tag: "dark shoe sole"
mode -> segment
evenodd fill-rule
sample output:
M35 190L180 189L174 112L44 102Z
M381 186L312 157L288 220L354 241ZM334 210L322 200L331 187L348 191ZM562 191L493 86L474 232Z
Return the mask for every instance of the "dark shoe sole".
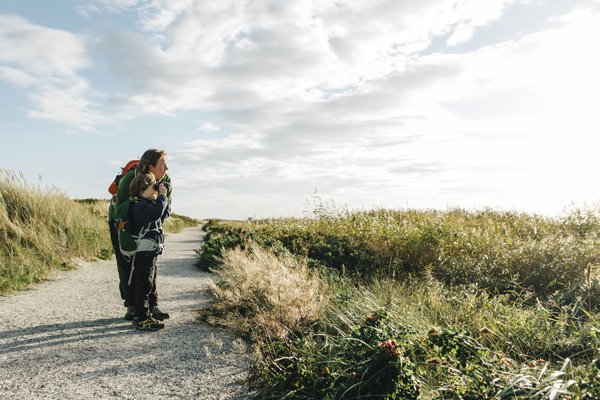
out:
M170 317L169 313L163 312L161 310L157 310L158 312L152 311L157 307L151 307L150 310L151 310L150 313L151 315L154 319L162 321L166 319L169 319Z
M152 314L152 317L157 320L162 321L170 318L169 314Z
M155 332L164 329L164 326L160 327L154 328L144 328L138 327L138 330L145 332Z
M165 328L164 324L158 324L144 327L138 324L137 326L136 326L138 330L152 332L154 332Z

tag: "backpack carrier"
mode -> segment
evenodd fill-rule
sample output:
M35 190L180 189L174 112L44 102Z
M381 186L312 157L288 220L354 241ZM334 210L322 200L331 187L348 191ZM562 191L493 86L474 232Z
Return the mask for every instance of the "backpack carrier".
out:
M132 278L134 267L135 256L137 252L149 252L163 249L163 245L151 238L144 237L147 233L152 231L161 232L162 224L160 219L152 222L142 227L140 231L136 234L133 230L132 211L133 205L139 200L130 197L125 201L115 207L115 220L119 245L119 249L124 259L131 263L132 267L128 283L130 286Z
M136 246L131 259L131 270L130 275L128 281L128 285L131 285L132 280L135 267L135 255L139 252L153 252L157 250L162 251L164 245L151 238L144 237L148 232L153 231L161 232L161 228L162 224L159 218L159 220L150 223L142 228L137 236L132 234L131 236L132 240L135 240Z
M112 195L109 205L108 214L109 221L117 221L117 209L116 211L118 200L118 186L120 181L129 171L137 166L139 160L130 160L125 166L121 168L121 173L117 175L111 183L108 188L108 192Z
M139 161L140 160L130 160L125 166L121 168L121 173L116 176L113 181L110 185L108 189L109 193L113 195L113 196L117 194L118 190L118 184L121 178L131 169L136 167Z
M128 283L129 286L132 280L135 256L136 252L162 251L163 245L152 239L143 237L149 232L152 231L162 232L162 220L154 221L143 227L137 235L133 232L132 213L132 208L137 199L130 197L121 203L117 205L118 195L118 185L120 180L132 169L136 167L139 161L136 159L128 162L125 166L121 168L121 173L116 176L108 189L109 192L112 196L109 208L109 220L116 224L119 249L124 259L132 265L131 272Z

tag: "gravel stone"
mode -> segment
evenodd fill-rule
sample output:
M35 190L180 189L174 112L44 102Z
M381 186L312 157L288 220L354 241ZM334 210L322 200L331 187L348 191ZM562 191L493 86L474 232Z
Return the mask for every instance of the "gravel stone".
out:
M7 399L248 399L247 379L249 358L249 346L230 332L198 322L197 311L205 306L210 299L209 289L214 278L196 267L194 250L200 247L203 234L200 228L188 228L178 234L167 234L164 254L158 258L158 279L159 307L172 317L165 321L166 328L157 332L141 332L123 318L125 311L118 290L118 279L115 259L83 264L75 271L57 272L50 280L34 286L29 290L0 298L0 398Z

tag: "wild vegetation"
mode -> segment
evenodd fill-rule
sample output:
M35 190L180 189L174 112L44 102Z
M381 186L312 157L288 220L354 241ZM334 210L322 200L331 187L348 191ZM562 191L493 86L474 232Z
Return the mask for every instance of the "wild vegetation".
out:
M598 272L600 209L575 209L556 219L515 212L453 210L449 211L381 210L362 212L337 211L319 208L314 216L296 219L279 219L233 222L214 220L205 225L206 241L198 253L199 266L219 273L214 305L203 314L207 321L232 327L253 340L255 351L251 382L256 398L341 399L364 398L417 399L600 399Z
M177 233L185 228L198 226L201 223L197 219L175 213L172 213L164 222L163 228L166 233Z
M107 226L108 201L95 199L71 200L57 188L45 188L27 182L22 175L6 170L0 170L0 294L5 294L12 290L23 290L29 285L40 281L47 277L50 271L56 269L66 270L76 268L77 259L109 258L113 253ZM175 215L168 219L164 230L175 232L187 226L194 226L198 224L196 220L186 217Z

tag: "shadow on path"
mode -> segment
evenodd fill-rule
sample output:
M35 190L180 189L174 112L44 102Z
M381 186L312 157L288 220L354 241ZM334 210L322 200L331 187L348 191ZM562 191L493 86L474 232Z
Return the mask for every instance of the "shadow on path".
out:
M51 324L12 330L7 331L2 333L0 341L0 355L21 351L30 350L37 347L45 347L56 346L73 342L77 342L112 336L122 336L132 333L132 327L131 322L127 322L120 318L110 318L108 319L88 320L75 322Z

